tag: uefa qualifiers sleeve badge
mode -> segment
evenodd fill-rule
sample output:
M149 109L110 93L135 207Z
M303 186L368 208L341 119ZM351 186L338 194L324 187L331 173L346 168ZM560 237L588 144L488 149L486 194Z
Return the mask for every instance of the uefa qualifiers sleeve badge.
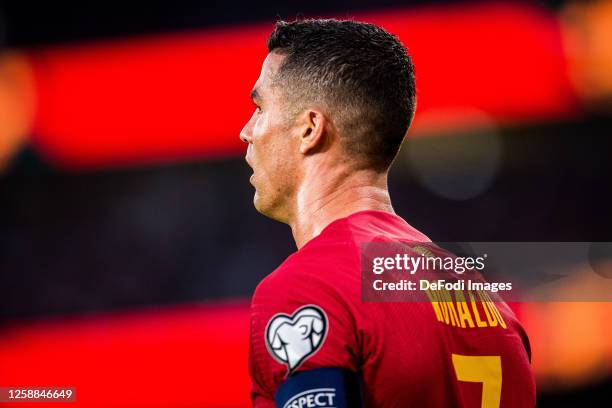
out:
M274 359L288 367L288 374L292 373L299 365L318 351L324 343L328 330L328 320L325 313L320 307L313 305L305 305L296 310L292 315L281 313L275 315L270 319L265 332L267 349Z

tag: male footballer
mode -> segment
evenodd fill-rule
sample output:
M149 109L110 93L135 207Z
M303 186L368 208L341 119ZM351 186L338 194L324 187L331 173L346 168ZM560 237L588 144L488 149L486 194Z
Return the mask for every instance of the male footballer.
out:
M387 174L410 125L416 107L415 78L410 56L397 38L376 25L350 21L326 20L304 20L278 23L267 41L268 54L250 96L257 108L239 136L248 144L246 160L253 170L250 180L255 189L254 204L260 213L289 225L298 249L258 285L252 300L249 368L252 379L252 400L255 407L305 408L318 407L534 407L535 389L526 334L505 302L487 306L474 304L455 322L441 319L440 309L431 302L364 302L361 295L360 243L373 241L430 242L428 238L393 212L387 185ZM454 301L443 302L445 312L456 311Z

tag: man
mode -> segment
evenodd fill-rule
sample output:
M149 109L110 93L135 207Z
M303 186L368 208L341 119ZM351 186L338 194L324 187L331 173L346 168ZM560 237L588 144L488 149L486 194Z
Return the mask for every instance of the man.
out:
M252 395L254 407L455 407L534 407L535 392L526 336L510 310L503 302L498 304L500 324L477 327L452 327L438 319L430 302L364 302L361 296L360 243L378 241L429 242L428 238L394 214L387 187L387 173L409 127L416 105L414 72L410 57L398 39L377 26L351 21L307 20L277 23L267 42L269 52L251 95L257 108L239 136L248 144L246 159L253 171L250 181L255 188L254 205L260 213L290 225L298 250L260 284L253 295L249 367L253 382Z

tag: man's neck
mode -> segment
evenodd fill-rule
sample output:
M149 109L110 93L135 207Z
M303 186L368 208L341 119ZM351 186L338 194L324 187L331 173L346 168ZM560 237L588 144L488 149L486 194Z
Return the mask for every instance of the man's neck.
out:
M335 220L343 218L360 211L375 210L393 213L387 186L387 175L368 171L359 171L349 174L340 172L334 177L312 177L303 183L297 193L294 215L289 223L298 249L320 234L325 227Z

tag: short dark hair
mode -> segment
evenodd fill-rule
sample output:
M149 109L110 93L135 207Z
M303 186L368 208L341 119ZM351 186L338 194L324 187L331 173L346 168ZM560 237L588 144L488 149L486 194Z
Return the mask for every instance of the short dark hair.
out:
M287 96L299 104L316 101L324 104L337 121L345 138L346 150L364 160L360 160L364 165L379 170L387 169L395 157L413 118L416 104L416 96L414 67L410 56L398 38L376 25L353 21L329 19L304 19L291 22L278 21L267 42L268 51L287 56L278 71L276 80L281 81Z

